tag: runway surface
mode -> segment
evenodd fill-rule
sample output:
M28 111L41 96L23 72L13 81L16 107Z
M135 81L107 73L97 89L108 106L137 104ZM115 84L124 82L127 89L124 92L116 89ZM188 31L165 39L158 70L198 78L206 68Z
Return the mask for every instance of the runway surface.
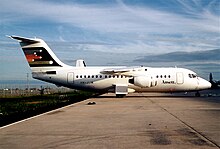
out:
M113 94L106 94L97 98L93 98L59 109L47 113L9 126L0 128L0 148L4 149L21 148L87 148L93 149L102 148L168 148L199 148L197 149L205 148L220 148L220 96L210 97L206 96L200 97L195 97L188 95L180 95L145 93L133 93L124 98L115 98ZM96 104L87 105L90 102L95 102Z

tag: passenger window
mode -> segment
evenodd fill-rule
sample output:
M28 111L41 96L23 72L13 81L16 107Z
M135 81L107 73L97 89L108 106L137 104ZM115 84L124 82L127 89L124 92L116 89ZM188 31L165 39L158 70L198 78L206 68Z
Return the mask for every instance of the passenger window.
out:
M171 78L170 74L169 76L168 74L168 78Z
M161 75L160 77L162 78L164 76Z
M82 78L82 75L80 75L80 78Z
M100 78L102 78L102 75L100 75Z

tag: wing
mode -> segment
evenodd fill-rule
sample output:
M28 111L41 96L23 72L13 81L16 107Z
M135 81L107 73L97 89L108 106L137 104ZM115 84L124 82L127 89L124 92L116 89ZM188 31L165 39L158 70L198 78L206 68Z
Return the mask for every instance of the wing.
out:
M121 75L130 77L134 76L134 72L139 71L143 70L142 69L142 67L123 67L119 68L110 68L104 69L100 72L103 74L117 75Z

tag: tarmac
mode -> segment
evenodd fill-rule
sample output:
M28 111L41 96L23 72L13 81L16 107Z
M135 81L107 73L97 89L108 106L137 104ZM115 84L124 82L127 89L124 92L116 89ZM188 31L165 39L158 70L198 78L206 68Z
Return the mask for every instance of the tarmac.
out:
M0 149L23 148L21 149L32 148L71 148L100 149L98 148L114 149L116 148L121 149L138 148L142 149L151 148L161 148L169 149L173 148L188 149L205 149L220 148L220 96L214 96L210 97L207 95L202 95L202 97L194 97L190 95L178 94L166 94L144 93L133 93L124 98L115 98L114 94L105 94L96 98L89 99L55 110L15 123L0 128Z

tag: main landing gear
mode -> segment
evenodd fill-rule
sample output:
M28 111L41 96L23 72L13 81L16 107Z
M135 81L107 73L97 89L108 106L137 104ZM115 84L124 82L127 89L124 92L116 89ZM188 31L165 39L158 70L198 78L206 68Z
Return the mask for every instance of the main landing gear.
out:
M202 95L197 91L195 94L196 97L200 97Z
M122 98L126 96L126 94L116 94L116 98Z

